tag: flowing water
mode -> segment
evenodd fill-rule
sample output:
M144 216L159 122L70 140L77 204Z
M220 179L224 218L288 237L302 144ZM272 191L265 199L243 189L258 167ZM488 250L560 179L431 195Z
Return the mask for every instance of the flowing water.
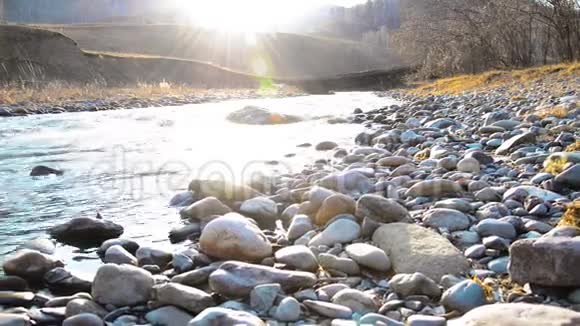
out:
M154 242L158 246L168 246L168 231L181 223L177 210L166 205L175 192L185 190L191 178L207 178L217 175L242 183L250 170L277 173L296 172L314 159L329 157L331 153L315 152L313 148L297 148L298 144L331 140L341 144L350 144L363 126L350 124L328 124L321 116L346 116L356 108L371 110L393 103L391 99L381 98L369 93L338 93L334 95L319 95L277 99L241 100L173 107L84 113L69 113L0 119L0 261L23 242L45 234L48 228L79 216L94 217L98 210L103 217L122 225L125 229L124 237L130 237L142 243ZM301 116L306 121L294 124L269 126L250 126L230 123L225 118L228 113L242 108L248 104L269 108L273 111ZM66 261L68 268L83 271L88 259L97 265L94 252L82 252L67 246L58 246L56 255ZM64 170L64 175L34 178L27 175L35 165L45 165ZM297 155L289 159L284 156L292 153ZM280 163L275 165L266 162L274 160Z

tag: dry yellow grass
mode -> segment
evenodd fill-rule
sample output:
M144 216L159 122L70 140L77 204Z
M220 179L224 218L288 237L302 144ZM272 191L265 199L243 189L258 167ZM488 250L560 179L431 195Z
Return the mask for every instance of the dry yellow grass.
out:
M566 146L565 152L573 152L580 151L580 141L576 141L576 142L572 144L567 147Z
M261 91L257 89L205 89L193 88L186 85L176 85L164 82L157 84L139 84L134 86L118 87L107 87L97 84L79 86L58 82L52 82L40 87L10 86L0 87L0 104L9 105L26 102L38 104L56 104L73 101L98 100L106 99L111 100L133 98L148 99L153 100L161 98L187 96L195 96L232 97L253 94L261 94ZM273 89L268 90L268 95L285 94L290 95L299 93L294 89L289 88L282 90Z
M561 106L555 106L553 107L543 108L536 111L535 114L539 116L539 117L543 119L551 116L559 118L563 118L567 116L568 115L568 111L565 107Z
M420 86L411 91L413 93L417 95L428 95L459 94L467 91L478 90L484 90L495 87L507 85L520 84L526 84L547 77L571 77L580 75L580 61L573 63L565 63L554 65L543 66L520 70L506 71L491 71L480 74L472 75L463 75L442 79L429 83ZM514 100L518 100L517 96Z
M580 200L579 202L578 200L573 202L566 207L566 211L564 215L562 217L558 224L558 226L571 226L575 227L580 228Z

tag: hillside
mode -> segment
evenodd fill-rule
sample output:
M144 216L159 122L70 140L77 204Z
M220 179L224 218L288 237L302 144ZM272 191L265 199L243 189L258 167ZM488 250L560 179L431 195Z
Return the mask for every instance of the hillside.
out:
M206 63L189 60L177 60L169 58L153 57L118 56L105 54L83 52L73 40L59 33L46 30L17 26L0 25L0 83L18 82L28 84L40 84L56 80L60 81L90 83L100 83L106 85L119 85L143 83L156 83L164 81L187 84L192 86L205 88L216 87L255 87L260 84L258 77L237 72Z
M400 65L399 59L382 49L369 49L357 42L293 34L278 33L249 35L242 33L227 33L181 25L123 25L102 24L98 25L68 25L64 26L46 25L42 27L64 34L77 42L82 49L96 51L143 54L197 60L248 73L260 73L266 69L269 76L285 78L325 77L348 73L370 70L384 70Z

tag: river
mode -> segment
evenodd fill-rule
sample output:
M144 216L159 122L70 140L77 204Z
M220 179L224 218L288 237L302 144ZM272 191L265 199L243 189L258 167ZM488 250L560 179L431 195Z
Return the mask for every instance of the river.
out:
M341 144L352 144L354 136L364 128L354 124L328 124L321 116L347 116L356 108L370 110L394 103L390 99L378 97L371 93L361 92L273 99L239 100L174 107L32 116L0 119L0 261L25 241L45 234L48 228L79 216L94 217L98 210L103 217L122 225L125 229L124 237L130 237L143 244L154 242L156 246L169 246L168 231L181 223L177 210L166 205L175 193L186 189L190 179L220 174L237 182L244 182L249 170L267 173L299 172L303 166L319 158L331 158L331 152L317 152L312 148L297 147L298 144L331 140ZM250 126L230 123L225 118L228 113L242 108L247 105L257 105L278 112L302 116L306 121L293 124L269 126ZM71 247L58 245L56 256L66 261L68 269L86 271L86 259L97 265L95 252L81 252ZM64 175L34 178L28 175L33 166L44 165L64 170ZM286 154L297 154L291 158Z

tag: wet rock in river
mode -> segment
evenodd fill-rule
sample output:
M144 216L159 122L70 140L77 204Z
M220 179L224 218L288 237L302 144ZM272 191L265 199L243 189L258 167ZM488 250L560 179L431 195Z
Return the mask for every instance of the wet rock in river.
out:
M202 251L211 256L223 259L232 259L253 262L257 262L272 255L272 246L261 230L249 220L238 214L230 213L214 220L207 224L202 233L200 239L200 247Z
M124 231L123 227L110 221L82 217L80 218L75 218L63 224L53 227L49 230L49 234L54 238L61 242L75 246L88 247L99 247L105 240L116 238L122 235Z
M334 149L339 146L335 142L329 141L325 141L318 143L315 147L315 149L318 151L328 151Z
M222 264L215 272L210 275L209 284L213 290L227 297L234 298L238 298L247 296L253 288L260 284L277 283L281 285L283 289L287 291L310 287L314 285L317 279L314 274L306 272L280 270L270 267L239 262L231 261Z
M300 117L278 113L272 112L267 109L255 106L247 106L240 110L231 113L227 116L227 120L237 123L243 124L258 125L262 125L285 124L294 123L302 121Z
M168 251L158 248L147 247L143 246L138 249L136 253L136 257L139 266L153 265L158 266L163 269L172 261L173 257L172 253Z
M64 171L60 170L59 170L45 166L39 165L41 166L36 166L31 170L30 175L34 177L38 176L42 176L55 175L59 176L64 174Z
M127 251L133 255L135 255L137 250L139 249L139 244L133 240L117 238L118 239L113 239L107 240L100 246L97 252L100 256L104 256L106 252L111 246L118 245L122 247Z
M19 249L26 249L35 250L40 252L44 254L50 255L54 254L56 247L54 241L44 236L42 236L35 239L27 241L20 246Z
M119 245L115 245L108 248L104 256L103 260L105 263L122 264L137 265L137 258L130 253L121 246Z
M186 207L194 203L195 202L195 198L192 192L190 191L187 191L176 194L170 201L169 204L170 207Z
M22 249L10 256L4 261L3 268L4 272L8 275L17 276L32 282L37 282L41 281L47 272L55 268L65 266L62 262L52 257L33 250L26 249Z

